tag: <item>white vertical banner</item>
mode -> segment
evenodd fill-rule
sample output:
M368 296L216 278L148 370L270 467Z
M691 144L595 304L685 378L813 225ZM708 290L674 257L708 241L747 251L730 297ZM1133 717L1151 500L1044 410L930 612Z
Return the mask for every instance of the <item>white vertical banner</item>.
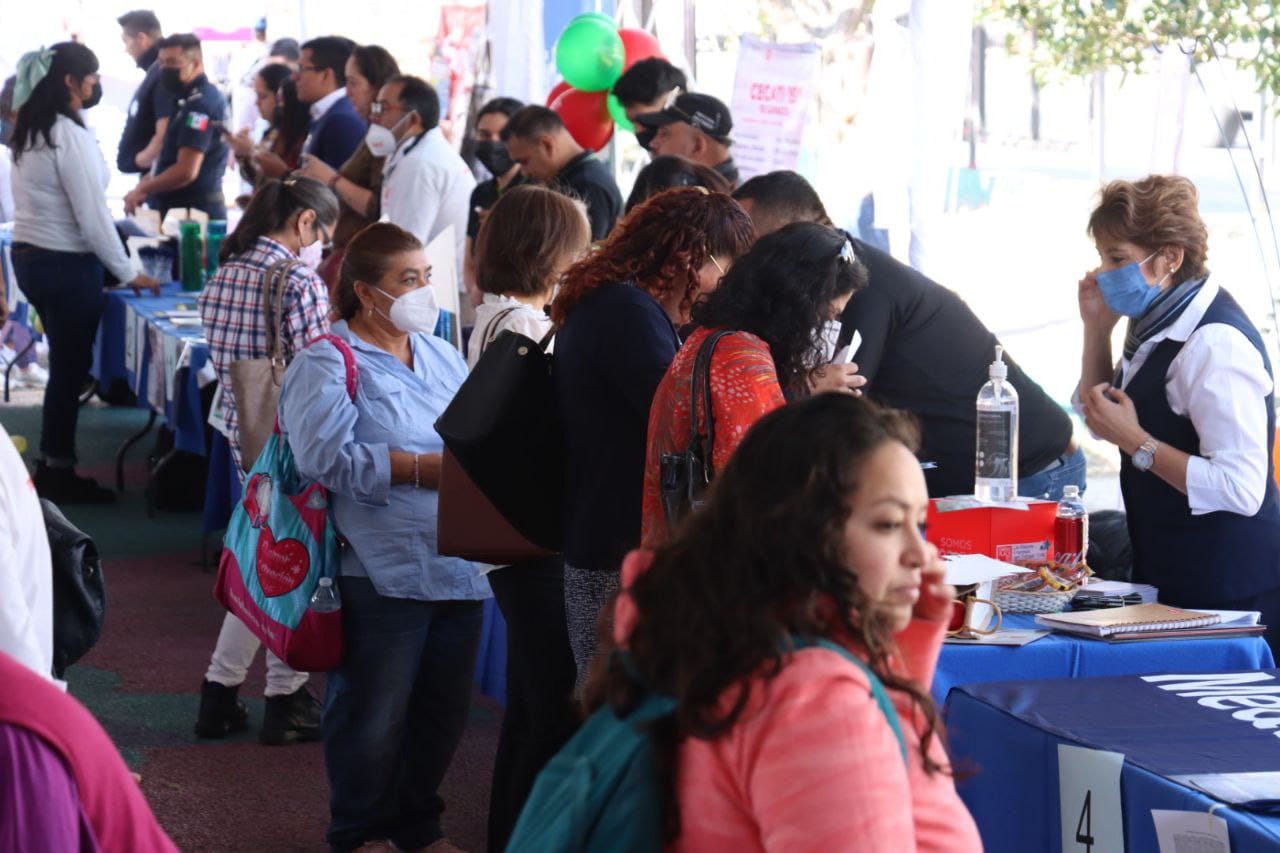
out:
M744 181L756 175L780 169L796 169L809 109L817 81L820 62L820 47L816 44L776 44L745 35L741 39L731 110L733 118L732 155Z

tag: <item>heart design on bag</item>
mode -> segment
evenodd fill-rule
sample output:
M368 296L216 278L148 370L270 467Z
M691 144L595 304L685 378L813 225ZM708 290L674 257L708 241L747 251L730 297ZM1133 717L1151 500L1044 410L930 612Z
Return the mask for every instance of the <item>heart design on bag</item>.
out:
M265 595L272 598L284 595L298 588L306 578L310 565L308 550L302 542L296 539L287 538L277 541L269 527L264 525L259 536L256 554L256 570L259 583Z

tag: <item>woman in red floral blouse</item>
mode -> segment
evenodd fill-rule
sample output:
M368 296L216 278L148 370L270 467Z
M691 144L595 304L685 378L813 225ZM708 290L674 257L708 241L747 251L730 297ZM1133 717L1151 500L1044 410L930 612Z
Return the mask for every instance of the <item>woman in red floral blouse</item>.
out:
M825 360L821 328L839 315L854 292L866 285L868 276L842 231L813 223L795 223L765 237L737 261L713 293L693 308L693 318L699 328L685 341L659 386L650 409L642 520L642 548L654 549L669 536L661 493L660 461L663 454L685 452L690 440L691 385L699 348L715 330L732 330L717 342L710 363L710 392L714 430L712 470L721 469L750 427L762 416L784 404L787 399L810 394L810 370Z

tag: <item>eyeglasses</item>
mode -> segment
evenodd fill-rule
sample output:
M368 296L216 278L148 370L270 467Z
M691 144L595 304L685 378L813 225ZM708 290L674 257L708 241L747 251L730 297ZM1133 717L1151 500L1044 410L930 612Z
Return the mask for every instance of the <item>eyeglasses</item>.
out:
M370 112L371 116L379 116L386 112L399 111L404 112L404 107L399 104L378 100L371 103Z
M721 264L713 254L708 257L717 269L722 277L726 275L726 270Z
M299 73L305 72L322 73L326 68L312 65L299 65L298 69Z

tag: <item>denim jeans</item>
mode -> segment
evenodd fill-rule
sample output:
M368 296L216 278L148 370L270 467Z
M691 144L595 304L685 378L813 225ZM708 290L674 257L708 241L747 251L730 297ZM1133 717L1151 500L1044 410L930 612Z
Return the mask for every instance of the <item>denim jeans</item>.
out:
M1082 449L1078 448L1072 453L1065 453L1047 468L1037 473L1020 478L1018 482L1018 495L1024 497L1033 497L1056 501L1061 500L1063 487L1070 485L1077 485L1082 496L1085 492L1087 463Z
M389 839L404 850L417 850L443 837L440 820L445 805L437 792L467 723L484 604L479 601L426 601L381 597L367 578L340 577L345 653L340 667L329 673L322 725L326 768L331 794L328 842L332 851L349 851L371 840Z
M55 251L20 242L12 245L14 271L23 292L40 317L49 346L49 378L46 386L42 416L40 457L48 462L69 466L77 462L75 438L80 403L79 394L91 368L94 342L106 299L103 289L104 267L94 254Z
M577 671L566 626L563 559L557 556L532 560L495 571L487 576L507 625L507 702L494 764L488 824L488 851L503 851L539 772L576 730L577 718L573 695Z

